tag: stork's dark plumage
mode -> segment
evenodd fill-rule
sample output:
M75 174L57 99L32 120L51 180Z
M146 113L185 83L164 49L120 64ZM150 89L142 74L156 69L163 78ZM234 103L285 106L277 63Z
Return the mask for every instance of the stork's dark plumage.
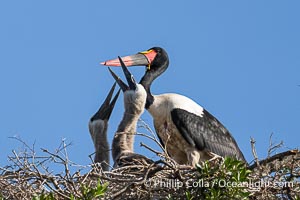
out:
M139 83L144 86L147 93L147 100L145 106L152 116L154 120L154 125L159 138L169 154L180 164L189 164L193 166L201 161L212 158L215 154L223 157L227 156L246 161L235 140L229 132L219 121L203 108L192 100L184 96L177 94L170 94L152 95L150 88L152 82L166 70L169 64L168 56L165 50L159 47L154 47L146 51L133 55L121 58L127 66L146 66L146 72ZM100 63L109 66L120 66L119 60L115 59Z
M115 96L111 102L111 100L116 84L116 82L112 87L108 95L103 103L99 109L91 118L89 122L89 131L94 144L95 151L95 155L94 162L99 163L104 171L108 171L109 167L109 144L107 139L107 135L108 121L120 92L120 89Z

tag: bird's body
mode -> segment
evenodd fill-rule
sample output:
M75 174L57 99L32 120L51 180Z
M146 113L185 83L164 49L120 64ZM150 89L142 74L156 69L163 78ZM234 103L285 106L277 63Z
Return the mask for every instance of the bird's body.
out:
M153 118L154 126L160 140L163 145L166 149L170 156L180 164L188 164L187 151L192 153L195 149L194 147L190 147L189 143L185 140L182 140L182 136L178 130L173 122L171 113L170 111L176 108L185 109L189 110L192 113L202 116L203 112L203 108L190 99L184 96L178 94L170 93L158 95L153 95L154 99L153 104L150 105L148 109L149 112Z
M151 83L166 70L169 64L168 56L165 50L159 47L154 47L146 51L130 56L122 57L123 61L129 66L146 65L146 72L139 83L144 86L147 93L147 100L145 106L152 116L156 132L166 150L172 158L180 164L188 164L193 166L202 161L210 159L217 155L224 157L232 157L246 162L246 161L236 142L232 136L224 126L219 121L203 108L191 99L182 95L176 94L169 94L153 95L150 90ZM117 59L107 61L101 64L112 66L121 66Z
M170 156L180 164L189 164L193 166L198 163L209 159L214 156L210 153L217 152L216 154L223 157L228 156L234 157L241 160L245 160L235 141L232 136L222 124L208 112L191 99L179 94L169 93L170 94L153 95L154 99L153 104L149 105L148 112L153 116L155 130Z

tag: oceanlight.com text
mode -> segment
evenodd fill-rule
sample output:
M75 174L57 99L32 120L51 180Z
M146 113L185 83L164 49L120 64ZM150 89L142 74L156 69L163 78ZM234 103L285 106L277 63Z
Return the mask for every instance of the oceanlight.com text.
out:
M250 188L253 190L259 190L262 188L267 188L271 187L276 188L283 188L287 187L291 188L293 187L295 183L293 182L283 182L285 181L280 182L260 181L235 182L231 182L224 180L219 180L211 182L206 182L201 179L198 181L190 181L182 182L177 179L150 179L144 184L148 187L170 188L175 188L188 187L186 188L195 187L205 187L207 188L216 186L219 187L233 187L246 188Z

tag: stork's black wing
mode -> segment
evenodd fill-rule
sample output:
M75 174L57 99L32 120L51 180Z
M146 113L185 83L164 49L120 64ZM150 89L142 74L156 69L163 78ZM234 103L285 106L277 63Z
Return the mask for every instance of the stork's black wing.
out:
M171 114L173 122L186 141L191 145L195 147L200 150L212 152L223 157L227 156L239 159L240 160L246 161L235 140L225 127L214 117L210 113L205 110L203 111L203 115L199 116L182 109L172 109Z

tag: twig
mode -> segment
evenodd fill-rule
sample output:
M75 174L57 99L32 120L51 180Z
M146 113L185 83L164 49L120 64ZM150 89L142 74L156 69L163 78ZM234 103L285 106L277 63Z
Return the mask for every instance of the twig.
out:
M141 119L139 119L139 123L140 122L142 123L142 127L146 128L151 135L151 137L145 134L139 133L136 135L141 135L147 137L152 140L167 154L165 149L162 145L159 140L156 136L156 134L152 130L146 122Z
M251 137L250 139L251 145L252 153L254 157L255 162L258 167L260 167L259 161L256 150L255 146L255 142L257 141L253 140L255 139Z
M158 156L162 156L162 153L153 149L142 142L140 142L140 146L143 147L144 147L149 150L156 154Z

